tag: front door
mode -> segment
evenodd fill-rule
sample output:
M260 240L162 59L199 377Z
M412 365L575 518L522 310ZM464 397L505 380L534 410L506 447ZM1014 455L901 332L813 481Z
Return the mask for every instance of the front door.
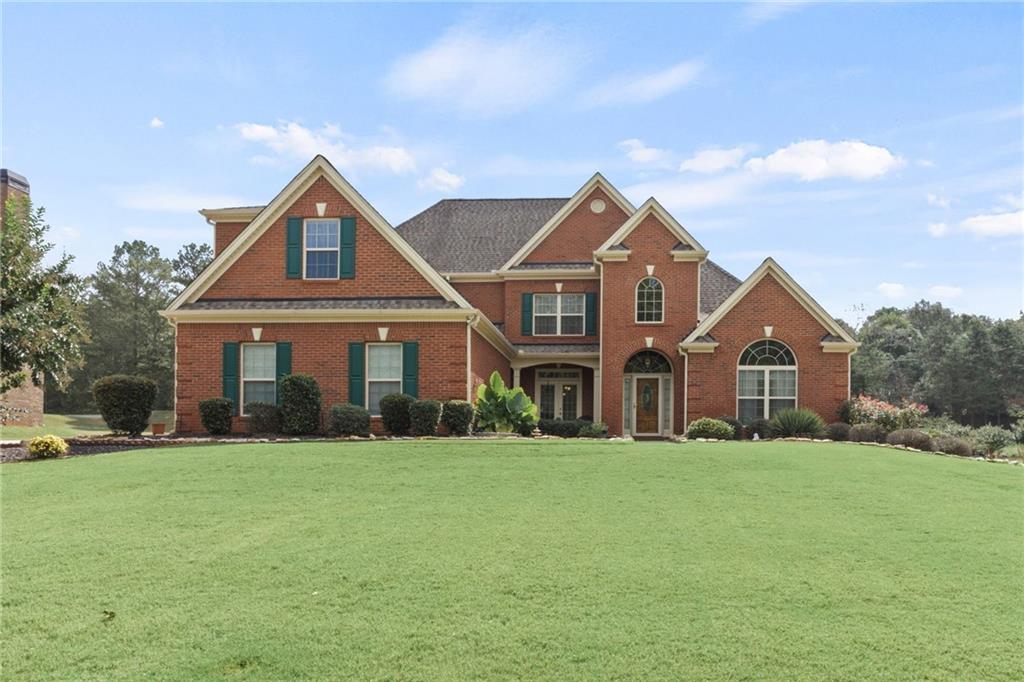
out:
M660 433L659 423L659 380L656 376L652 378L636 377L636 392L635 407L636 411L635 426L635 433L642 435L654 435Z

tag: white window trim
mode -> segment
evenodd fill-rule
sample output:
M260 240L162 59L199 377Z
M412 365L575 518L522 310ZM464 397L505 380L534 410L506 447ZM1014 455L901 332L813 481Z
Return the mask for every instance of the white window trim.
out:
M404 375L404 358L400 350L399 356L400 360L398 378L382 378L370 379L369 372L371 350L373 347L394 346L401 348L403 344L399 343L367 343L364 364L364 406L370 413L371 417L381 417L380 411L370 405L370 392L369 388L371 383L399 383L399 392L401 392Z
M559 387L563 385L575 385L576 389L576 410L577 420L582 414L582 373L578 371L555 370L574 375L565 377L553 378L541 378L540 375L542 371L553 371L539 369L535 371L535 393L534 397L538 410L539 415L541 390L542 385L553 385L555 388L556 399L555 408L556 415L560 410L561 405L559 401ZM562 417L555 416L556 420Z
M799 407L799 361L792 347L777 339L764 337L744 346L737 359L737 367L735 389L736 394L735 415L738 420L740 415L739 406L741 399L763 399L761 418L768 419L770 400L770 377L768 373L773 370L793 371L795 375L794 380L794 396L776 396L776 399L792 399L794 403L794 409ZM793 356L794 365L738 365L739 360L750 346L765 340L771 340L786 347ZM739 373L744 370L765 371L764 380L765 396L741 396L739 392L740 385Z
M634 306L635 310L634 321L637 324L650 325L660 325L665 324L665 289L664 284L659 278L649 275L640 279L635 286L634 293ZM639 319L639 285L649 279L657 281L661 288L660 320L656 321L644 321Z
M245 412L246 397L245 390L245 381L262 382L273 381L275 385L273 404L276 404L277 377L276 354L274 360L274 376L271 378L259 377L261 378L247 378L244 371L245 365L244 360L245 356L245 352L248 347L276 347L276 343L271 342L255 343L240 343L239 364L239 416L243 417L248 416Z
M553 337L558 336L569 337L586 336L586 293L578 292L555 293L541 292L533 294L533 301L532 326L533 336L548 337ZM556 332L553 334L538 334L536 320L538 316L536 301L536 296L554 296L556 300L556 311L554 315L556 319ZM583 300L582 312L578 315L573 313L564 315L567 317L580 317L582 322L581 327L581 333L577 334L562 333L562 298L569 296L580 296ZM543 313L539 316L550 317L550 313Z
M341 218L317 217L319 218L303 218L302 246L302 270L303 280L320 281L330 281L339 279L340 275L341 229ZM309 221L314 221L318 222L331 221L336 223L338 234L338 248L333 248L318 247L310 248L307 247L307 225ZM307 276L307 261L306 254L311 251L313 252L332 251L336 251L337 273L336 277L311 277Z

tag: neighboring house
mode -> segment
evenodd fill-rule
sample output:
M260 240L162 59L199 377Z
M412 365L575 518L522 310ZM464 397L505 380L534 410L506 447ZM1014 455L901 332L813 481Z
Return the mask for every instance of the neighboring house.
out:
M324 408L346 401L366 406L376 415L380 396L401 391L423 398L472 400L476 386L495 370L534 397L544 417L605 420L612 433L659 437L682 432L695 417L731 415L748 422L787 407L809 407L830 421L849 394L849 357L858 347L849 334L770 258L742 282L709 260L707 250L652 198L636 209L598 173L569 199L443 200L394 229L323 157L317 156L266 206L201 210L215 229L215 260L164 312L176 327L176 426L179 431L201 431L198 401L224 395L243 407L233 427L245 431L244 404L278 399L277 382L285 373L311 373L322 387Z

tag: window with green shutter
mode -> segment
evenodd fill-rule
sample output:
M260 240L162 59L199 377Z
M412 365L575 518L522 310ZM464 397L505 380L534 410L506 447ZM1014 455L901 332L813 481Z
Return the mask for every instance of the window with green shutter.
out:
M365 345L360 342L349 342L348 347L348 402L355 405L365 406Z
M597 313L596 309L597 297L597 293L591 292L585 294L585 335L597 335Z
M277 404L281 405L281 380L292 373L292 344L289 342L276 342L276 385L275 389Z
M524 336L531 336L533 331L533 293L523 293L521 297L521 334Z
M239 350L240 344L236 342L224 342L222 349L222 389L223 397L233 401L233 413L237 415L239 411Z
M288 217L286 223L286 277L289 279L300 279L302 276L302 249L303 219L300 217Z
M356 219L353 217L346 217L341 219L340 236L340 268L339 277L342 279L351 279L355 277L355 252L356 230Z
M418 342L404 342L402 345L402 392L415 398L418 398Z

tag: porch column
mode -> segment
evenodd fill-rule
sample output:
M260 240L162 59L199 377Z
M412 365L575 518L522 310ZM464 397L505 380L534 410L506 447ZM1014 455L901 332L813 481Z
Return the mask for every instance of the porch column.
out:
M593 368L593 417L595 422L599 422L602 421L601 416L602 409L601 394L601 372L600 368Z
M520 386L520 367L513 367L513 388Z

